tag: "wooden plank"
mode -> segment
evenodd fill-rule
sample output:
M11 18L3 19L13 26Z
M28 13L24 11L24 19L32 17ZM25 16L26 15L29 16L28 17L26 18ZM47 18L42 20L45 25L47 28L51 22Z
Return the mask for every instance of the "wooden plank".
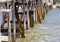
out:
M1 32L8 32L8 29L1 29ZM16 33L17 32L20 30L16 29ZM11 29L11 32L13 32L13 29Z
M4 41L8 41L8 36L1 36L1 40ZM4 39L3 40L3 38L4 38Z
M1 0L0 1L1 2L7 2L7 1L7 0ZM8 0L8 1L11 1L13 0Z
M11 12L11 9L0 9L0 12Z
M0 36L0 41L8 41L8 36Z
M0 42L4 41L8 41L8 36L1 36L1 31L0 34Z

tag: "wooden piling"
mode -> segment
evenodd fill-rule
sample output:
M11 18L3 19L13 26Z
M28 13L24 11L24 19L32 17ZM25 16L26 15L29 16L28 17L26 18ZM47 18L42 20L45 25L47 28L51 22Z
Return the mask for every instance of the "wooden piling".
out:
M15 8L15 5L14 7L15 0L13 0L12 7L13 5L12 10L12 19L13 23L12 21L13 27L13 41L11 42L16 42L16 28L15 17L15 10L14 12Z
M29 15L30 23L30 27L33 27L33 19L32 14L33 16L33 11L31 11L33 10L29 11Z
M29 17L29 10L27 10L27 28L30 28Z
M37 23L37 9L36 0L34 0L34 4L35 12L35 23Z
M39 22L41 23L42 17L42 11L41 4L40 0L38 0L38 4L37 5L39 6L37 6L39 18Z
M9 13L6 14L8 19L7 21L8 25L8 33L9 39L8 37L8 42L12 42L11 31L9 19ZM6 8L9 9L9 5L8 0L7 0L7 4Z
M18 29L20 33L22 38L24 38L25 37L24 32L24 28L22 28L22 24L20 18L19 20L18 9L17 10L18 6L17 8L16 5L20 5L17 3L15 3L15 16L17 20L18 26L19 28Z

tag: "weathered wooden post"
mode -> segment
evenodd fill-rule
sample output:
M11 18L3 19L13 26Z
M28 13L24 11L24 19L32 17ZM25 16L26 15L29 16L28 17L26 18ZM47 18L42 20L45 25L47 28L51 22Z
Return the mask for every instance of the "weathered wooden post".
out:
M25 10L25 0L22 0L23 9L22 7L23 11L23 17L22 17L24 21L23 20L24 30L26 27L26 21Z
M41 13L40 11L40 17L41 21L44 19L46 10L45 11L45 7L46 3L45 5L45 0L40 0L39 4L40 2L40 9Z
M24 28L22 28L22 24L20 19L19 18L18 12L19 4L18 2L15 2L15 16L17 20L18 26L19 28L18 29L20 33L22 38L26 37L25 36L24 33Z
M4 24L7 23L7 14L6 13L8 12L3 12L3 16L2 19L3 17L2 21L3 21L1 25L1 28L3 28ZM4 7L3 5L2 9L5 8L3 9L7 9L7 2L6 1L4 5L6 6Z
M35 21L36 15L35 4L35 0L33 0L33 9L34 13L33 11L34 17L34 25L35 23L36 19Z
M1 24L0 26L0 35L1 37ZM1 38L0 38L0 42L1 42Z
M36 10L35 13L35 21L37 24L39 20L38 9L38 0L34 0L34 6Z
M34 4L35 10L35 23L37 23L37 7L36 2L37 4L36 0L34 0Z
M30 0L26 0L26 2L27 6L26 4L27 11L26 9L27 14L26 23L26 29L27 31L29 27L30 29L30 23L29 16L29 12L28 5L29 7L28 2Z
M45 0L46 2L46 14L48 11L48 7L47 0Z
M12 21L13 27L13 32L14 34L13 35L14 37L12 42L16 42L16 28L15 17L15 8L14 3L15 5L15 0L13 0L12 5L12 19L13 23Z
M46 1L42 4L44 4L44 14L46 14L46 6L47 8L46 0L43 1Z
M8 42L12 42L11 33L11 29L10 25L11 25L9 21L9 13L7 13L7 15L8 21L7 19L8 27L8 33L9 39L8 37ZM9 3L8 2L10 1L7 0L7 9L9 9Z
M37 18L37 22L39 22L40 18L38 11L39 11L38 8L39 8L38 4L39 6L38 1L40 0L36 0L36 8Z
M37 15L36 19L37 17L37 22L41 23L42 15L41 9L41 5L40 0L34 0L36 1L35 5L36 9L36 17Z
M32 16L33 12L32 10L29 11L29 15L30 19L29 17L30 21L30 27L33 27L33 20Z
M27 8L27 18L28 28L30 27L30 24L29 21L30 23L29 18L29 10Z
M2 19L3 17L1 27L2 29L5 21L4 11L3 14Z
M29 0L28 3L29 15L29 20L30 24L29 22L31 28L32 26L33 28L33 13L32 6L32 2L33 1Z
M45 0L46 7L45 8L47 14L48 11L47 0Z
M39 21L41 24L42 16L42 11L41 4L40 0L38 0L38 11Z
M40 17L42 21L44 18L44 11L43 6L44 8L43 4L43 0L40 1L41 5L40 3L41 7L41 14Z

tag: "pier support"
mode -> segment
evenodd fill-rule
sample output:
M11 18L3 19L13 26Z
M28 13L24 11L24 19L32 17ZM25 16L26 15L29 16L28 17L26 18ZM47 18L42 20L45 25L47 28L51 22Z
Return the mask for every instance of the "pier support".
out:
M19 28L18 29L20 33L22 38L24 38L25 37L24 32L24 28L22 28L22 24L20 19L19 18L18 11L19 3L17 2L15 2L15 16L17 20L18 26Z

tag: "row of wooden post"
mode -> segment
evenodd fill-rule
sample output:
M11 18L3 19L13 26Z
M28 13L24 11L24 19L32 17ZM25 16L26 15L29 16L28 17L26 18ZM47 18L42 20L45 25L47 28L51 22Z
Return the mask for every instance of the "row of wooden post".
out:
M40 0L38 0L37 4L36 5L36 0L34 0L35 7L34 5L35 9L35 13L36 11L35 16L35 23L39 22L40 23L41 23L45 16L45 15L47 12L48 11L46 7L44 10L41 6ZM22 37L25 37L24 32L24 28L23 30L21 21L18 16L17 8L15 6L15 16L17 20L19 27L19 31ZM35 26L33 25L34 23L33 22L32 15L31 14L33 13L29 12L29 17L30 23L30 27L31 27ZM19 5L16 3L15 3L15 4ZM23 6L24 7L24 3ZM24 8L22 9L24 10ZM34 12L34 11L33 10L33 12ZM26 13L22 12L25 13L23 15Z
M32 27L33 28L35 23L41 23L42 21L43 20L44 20L45 15L48 11L47 7L49 6L46 7L46 8L43 9L42 4L40 1L41 0L38 0L36 3L36 0L33 0L33 8L35 9L31 10L27 9L30 11L27 11L27 16L28 20L27 24L26 22L24 18L24 20L25 22L23 22L24 23L26 23L27 26L26 27L27 29ZM20 3L15 1L16 0L13 0L12 11L12 19L13 23L12 21L13 25L14 29L13 27L14 31L13 29L14 33L14 42L16 42L16 26L15 23L16 25L15 20L16 18L18 26L18 31L22 38L25 38L24 28L22 27L22 21L21 20L19 17L18 10ZM9 14L7 14L8 18L7 16L8 19L7 23L8 21L8 26L9 38L9 42L12 42L11 34L12 36L11 32L11 28L9 22ZM26 13L25 15L25 9L24 11L25 7L24 0L22 6L23 4L23 13L24 17L25 17ZM7 0L7 7L9 10L8 2ZM28 8L28 5L27 6ZM34 17L33 18L33 16L34 16ZM30 26L30 27L29 28L29 26Z

